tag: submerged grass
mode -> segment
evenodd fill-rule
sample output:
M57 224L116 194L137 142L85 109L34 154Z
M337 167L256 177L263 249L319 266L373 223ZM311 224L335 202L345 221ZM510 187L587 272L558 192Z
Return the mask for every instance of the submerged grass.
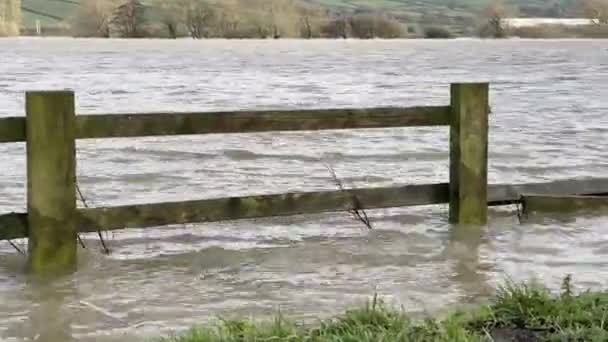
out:
M435 341L439 342L508 341L608 341L608 292L574 292L570 275L564 279L561 293L555 296L547 289L536 284L517 284L510 282L498 289L496 297L489 305L470 311L458 311L441 320L428 318L422 321L412 320L400 310L388 307L375 297L369 304L351 310L333 319L323 321L314 327L300 325L279 315L272 320L263 322L222 320L216 323L197 327L182 335L154 340L158 342L207 342L224 341L228 342L271 341L326 341L330 342Z

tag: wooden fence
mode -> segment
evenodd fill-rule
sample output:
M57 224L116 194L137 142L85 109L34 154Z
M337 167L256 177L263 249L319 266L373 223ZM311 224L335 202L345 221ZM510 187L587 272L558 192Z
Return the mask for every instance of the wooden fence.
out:
M515 185L487 186L489 87L487 83L451 84L451 100L449 105L428 107L272 111L243 111L233 112L76 115L74 93L70 91L26 92L26 117L0 118L0 142L27 142L27 213L0 214L0 240L28 237L28 265L32 272L41 274L73 269L76 264L77 233L127 228L326 212L348 210L356 208L365 209L449 203L449 219L452 223L478 225L487 223L487 206L517 202L523 193L588 195L599 192L608 193L608 181L602 179L571 182L561 182ZM450 126L450 148L449 183L315 192L292 193L98 208L77 209L75 183L76 173L75 140L77 139L281 131L347 129L360 129L415 126Z

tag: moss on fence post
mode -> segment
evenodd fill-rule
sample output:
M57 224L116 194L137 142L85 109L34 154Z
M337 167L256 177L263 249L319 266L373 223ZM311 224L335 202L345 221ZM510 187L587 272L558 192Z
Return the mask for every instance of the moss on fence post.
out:
M77 240L75 185L75 112L74 93L70 91L57 91L55 92L26 92L26 103L27 169L27 200L29 236L29 254L28 265L31 272L38 275L48 275L66 272L74 269L76 265Z
M487 176L489 87L488 83L451 84L451 108L450 139L450 222L458 224L485 224L487 220Z

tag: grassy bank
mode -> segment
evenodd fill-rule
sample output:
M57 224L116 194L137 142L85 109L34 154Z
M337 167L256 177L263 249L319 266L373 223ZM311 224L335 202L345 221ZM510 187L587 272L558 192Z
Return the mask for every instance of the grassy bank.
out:
M494 341L498 342L509 341L608 341L608 292L588 292L574 293L569 277L564 280L561 293L553 294L543 287L526 284L517 285L511 284L498 289L496 297L489 305L470 311L454 312L444 319L412 320L399 310L388 307L376 299L364 306L351 310L336 318L323 321L313 327L304 326L280 316L271 321L262 322L242 321L222 321L216 324L200 326L180 336L158 339L154 342L263 341L331 341L351 342L360 341L446 341Z

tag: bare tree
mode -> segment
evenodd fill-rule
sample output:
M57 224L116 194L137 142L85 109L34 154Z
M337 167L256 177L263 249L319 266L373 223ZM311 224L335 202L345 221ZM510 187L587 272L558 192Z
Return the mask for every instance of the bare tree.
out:
M307 3L296 0L177 0L177 5L174 1L162 0L151 0L156 2L155 6L159 12L158 18L170 36L174 36L177 27L183 26L189 35L196 39L216 36L230 38L304 37L308 38L319 37L321 33L321 25L324 15L320 9Z
M301 16L301 36L304 38L309 39L313 38L313 33L310 14L306 11L304 11Z
M269 19L270 34L272 38L277 39L281 38L282 32L279 21L281 20L281 12L282 10L280 0L277 1L273 0L267 0L266 3L266 10L269 15L267 18Z
M394 19L388 17L384 15L378 15L374 17L375 36L381 38L398 38L403 36L403 27L401 23Z
M274 0L272 3L271 1L270 11L270 15L271 21L270 25L271 29L271 34L272 38L277 39L281 38L281 31L277 22L278 15L277 15L274 4Z
M191 37L195 39L208 38L210 34L212 23L215 17L215 13L212 6L203 0L185 0L182 5L185 12L185 25Z
M333 38L344 38L344 39L348 38L348 21L343 17L339 17L330 19L321 27L322 35L326 37Z
M298 14L298 9L294 1L290 0L262 0L262 7L264 10L259 14L263 16L264 20L269 22L270 36L276 39L284 37L294 37L299 35L300 31L297 18Z
M376 36L373 16L370 14L358 14L349 18L349 23L351 30L353 36L360 39L371 39Z
M359 14L349 18L349 22L352 34L354 37L362 39L383 38L397 38L403 35L402 28L400 23L383 15L377 14Z
M299 36L303 38L310 39L315 37L319 37L321 34L320 20L323 16L319 8L310 6L303 6L297 9L297 11L299 13L300 21Z
M154 6L158 14L159 19L161 23L167 31L169 37L174 39L178 37L179 26L183 23L184 19L184 13L183 9L178 2L174 1L161 0L157 0L154 2Z
M127 0L115 8L111 23L116 30L120 33L121 37L128 38L143 37L143 31L142 27L145 22L145 6L138 0Z
M220 4L218 4L216 12L216 27L218 35L222 37L229 38L234 38L238 37L242 35L242 33L238 33L242 23L242 13L240 13L238 5L234 2L224 1Z
M173 38L186 34L196 39L211 37L240 38L295 37L312 38L324 36L347 38L350 34L349 22L344 18L329 20L330 12L303 0L125 0L83 0L74 16L72 26L75 35L86 36L108 37L114 35L128 38L139 37L150 34ZM399 36L401 25L385 17L371 16L371 35L390 38ZM153 18L155 22L147 22L144 18ZM146 15L149 10L153 15Z
M243 19L243 25L246 27L242 29L241 35L257 38L266 38L270 36L272 31L274 20L273 16L269 12L273 5L264 0L259 1L257 0L246 1L239 1L237 9Z
M486 7L482 13L483 23L479 32L482 37L503 38L507 36L507 31L505 28L505 18L513 13L513 11L507 7L502 0L495 0L487 7Z
M106 38L110 36L110 23L114 6L112 0L83 0L78 7L71 21L72 27L73 35L84 37L101 37Z

